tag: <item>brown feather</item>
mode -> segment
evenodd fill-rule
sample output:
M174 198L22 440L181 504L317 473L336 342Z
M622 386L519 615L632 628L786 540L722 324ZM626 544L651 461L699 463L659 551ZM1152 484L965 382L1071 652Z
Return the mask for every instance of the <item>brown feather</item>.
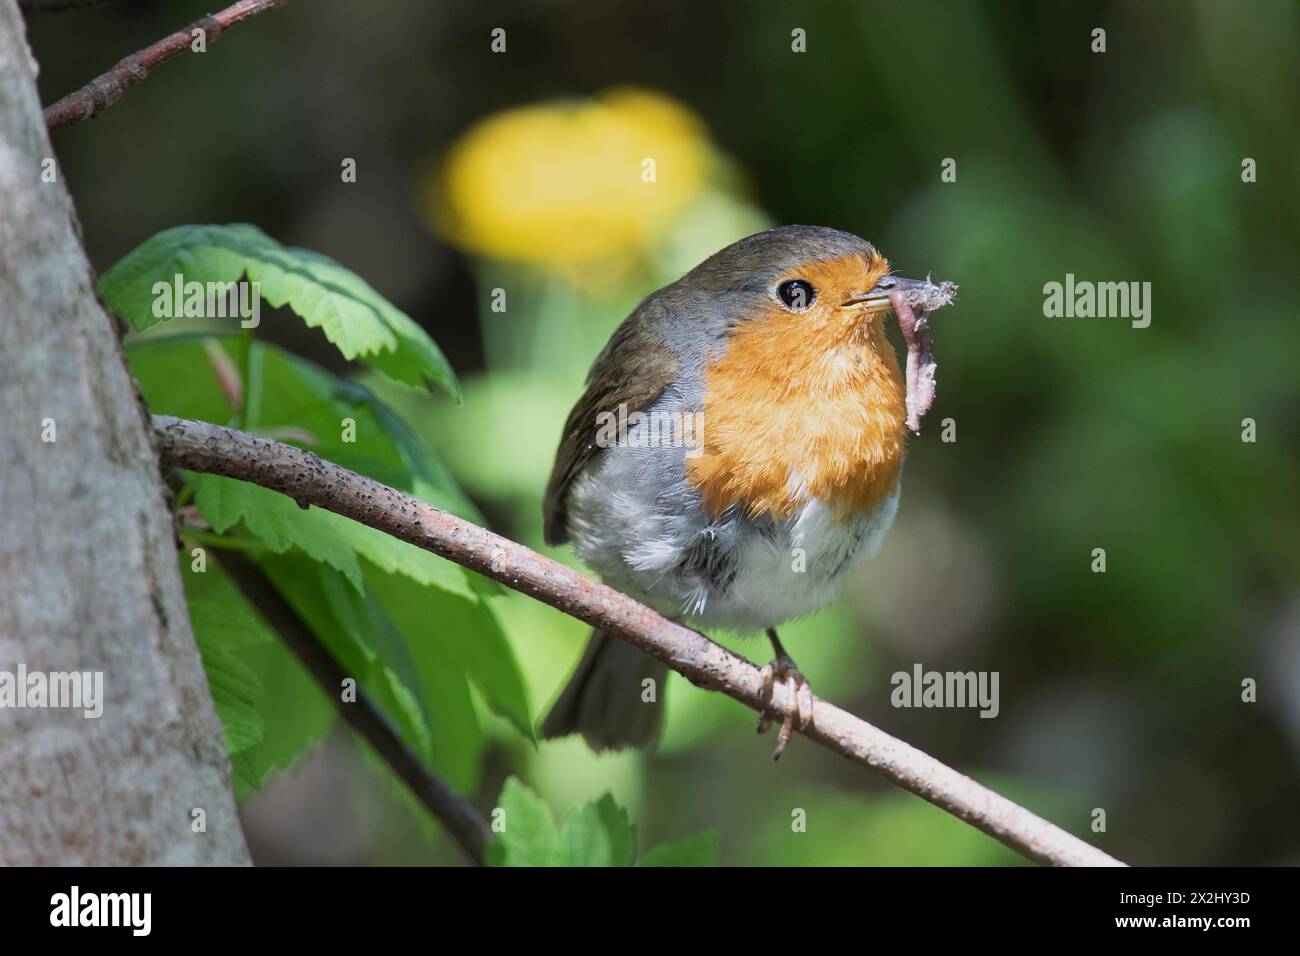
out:
M589 466L601 448L596 445L598 417L602 412L617 414L620 405L625 404L628 414L648 410L677 376L678 366L676 358L670 354L654 324L655 310L644 302L618 328L595 361L588 375L586 389L570 413L565 423L555 463L544 497L544 539L549 546L567 542L567 496L573 480Z

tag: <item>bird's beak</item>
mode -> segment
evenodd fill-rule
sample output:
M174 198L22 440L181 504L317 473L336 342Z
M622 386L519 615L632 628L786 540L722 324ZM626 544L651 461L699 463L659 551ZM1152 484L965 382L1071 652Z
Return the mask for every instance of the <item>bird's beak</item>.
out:
M856 306L863 306L865 312L872 315L888 312L893 308L890 300L891 294L922 289L931 285L930 279L920 280L890 274L882 276L871 289L861 292L855 292L843 303L845 307Z

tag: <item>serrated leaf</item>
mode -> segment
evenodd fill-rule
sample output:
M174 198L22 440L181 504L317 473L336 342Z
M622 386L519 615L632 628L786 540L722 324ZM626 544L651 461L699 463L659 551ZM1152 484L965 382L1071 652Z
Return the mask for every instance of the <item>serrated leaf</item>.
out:
M173 284L178 274L183 282L232 283L244 276L259 285L261 296L274 307L288 306L310 327L321 328L327 338L348 360L359 359L398 381L418 387L436 383L459 401L459 385L443 354L421 327L356 275L328 257L308 250L284 247L257 228L247 224L191 225L172 228L150 238L105 272L100 278L99 291L106 303L141 331L171 317L155 315L155 283Z
M295 547L314 560L325 563L344 574L359 591L363 588L360 569L352 546L330 519L339 517L317 509L303 509L283 495L255 485L218 475L203 474L196 477L195 504L216 533L223 533L242 521L249 532L274 552L281 553Z
M557 831L550 809L543 800L512 775L506 781L498 800L498 808L505 816L493 815L494 822L505 824L487 851L488 863L495 866L631 866L635 853L636 831L626 811L607 793L596 800L570 810Z
M561 825L558 840L559 865L587 867L618 867L631 866L635 855L635 828L630 821L627 811L616 803L608 792L597 800L569 811Z
M399 540L378 530L327 512L337 522L346 522L346 526L339 529L339 534L355 551L385 572L403 575L419 584L463 597L472 598L476 594L462 568L430 552Z
M196 477L195 504L216 532L224 533L241 521L248 532L277 554L294 548L342 573L359 592L364 589L358 556L364 557L387 572L404 575L423 585L467 597L475 594L463 570L438 556L345 517L314 507L304 509L278 492L222 476L205 474Z
M188 551L182 553L181 571L191 620L200 648L231 651L276 640L274 634L216 562L210 553L203 572L194 571Z
M274 305L287 304L311 326L321 324L329 338L331 323L357 350L356 355L366 355L368 364L397 381L421 388L429 379L460 401L459 385L442 351L415 321L392 305L358 276L324 255L300 247L284 250L298 260L288 267L288 275L297 278L296 269L303 269L310 279L302 281L300 295L296 297L286 290L283 303L277 302L278 288L272 283L270 294L263 279L263 295ZM367 320L366 310L384 327L381 335ZM394 342L391 347L375 347L372 341ZM271 270L259 268L259 274L267 275ZM373 341L368 339L366 332L373 334ZM339 345L346 357L352 357Z
M334 711L310 677L210 555L205 572L195 572L186 557L181 569L191 621L235 771L237 791L241 797L261 787L269 775L292 764L327 730Z
M242 799L252 791L261 789L273 775L290 769L316 745L334 723L335 715L334 705L284 644L278 640L244 649L239 656L258 677L260 685L255 704L263 725L262 737L258 744L232 756L232 763L237 775L237 795Z
M216 710L221 721L228 753L233 756L258 744L263 739L263 720L256 706L261 685L257 674L236 654L240 650L274 640L273 636L230 581L218 568L209 564L204 572L196 572L183 555L182 574L193 630Z
M558 861L558 836L550 809L542 799L512 775L506 780L497 802L497 809L504 811L504 817L493 816L503 822L503 828L486 850L489 865L519 867L556 865Z
M636 865L642 867L707 867L716 866L717 856L717 832L710 830L667 844L662 844L647 852Z
M177 274L185 281L234 283L244 274L246 262L267 250L274 250L276 244L253 226L238 224L226 226L185 225L166 230L146 240L103 273L97 288L107 305L127 319L137 331L142 331L170 317L153 314L158 297L154 290L156 283L173 284Z
M230 653L216 655L201 654L213 701L221 721L228 754L233 756L258 744L263 738L263 721L256 711L256 696L261 687L260 681L250 668Z

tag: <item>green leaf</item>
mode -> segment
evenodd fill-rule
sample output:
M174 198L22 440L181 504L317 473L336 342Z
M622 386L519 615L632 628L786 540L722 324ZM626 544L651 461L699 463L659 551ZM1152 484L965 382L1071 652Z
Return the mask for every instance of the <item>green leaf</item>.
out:
M497 810L503 811L503 828L493 843L487 848L487 860L490 865L519 867L556 865L559 857L558 836L550 809L543 800L512 775L506 780L498 800Z
M353 660L352 669L368 693L379 701L396 719L408 743L428 762L432 759L433 752L430 716L420 692L419 678L414 660L403 636L389 616L368 590L361 595L346 586L337 574L318 574L320 585L342 631L333 633L326 627L323 639L339 648L337 660ZM355 648L361 652L359 658L346 648Z
M464 570L443 558L370 527L324 511L337 524L342 524L339 534L356 552L386 572L405 576L419 584L464 597L473 597L476 592L471 586Z
M182 553L182 575L191 621L200 647L218 651L233 651L276 640L275 635L217 563L212 553L207 555L204 571L194 571L189 551Z
M244 274L246 261L262 252L273 251L279 246L253 226L181 226L156 234L129 253L101 275L97 289L107 305L128 320L137 331L142 331L172 316L153 314L159 298L155 290L156 283L174 284L175 275L182 275L183 281L210 282L235 282Z
M355 356L368 355L367 363L397 381L418 387L432 381L460 401L459 385L449 364L439 348L416 322L392 305L358 276L327 257L305 249L289 248L286 252L298 258L285 266L286 289L273 284L270 292L263 278L263 294L272 305L286 304L304 318L309 327L320 325L348 359L353 358L341 342L331 337L331 328L355 350ZM371 317L385 328L386 334L379 335L370 321ZM379 339L396 342L396 346L385 348L375 345ZM259 278L250 271L250 279ZM294 279L300 284L295 290ZM259 268L259 274L268 274Z
M348 586L338 572L295 556L267 554L258 562L276 587L343 669L396 725L404 741L454 788L466 791L476 785L484 743L463 669L455 660L429 662L412 647L383 606L368 590L361 594ZM367 580L385 576L367 563L364 572Z
M391 409L355 390L316 367L273 346L255 345L261 354L259 390L262 418L272 418L261 430L273 432L277 426L293 428L293 434L277 436L307 446L322 457L394 486L425 494L437 506L464 513L473 509L437 460ZM407 575L420 583L466 596L495 592L496 586L435 555L341 516L315 508L304 510L283 495L232 479L207 475L196 478L196 504L217 533L222 533L242 520L250 532L278 554L295 547L342 572L360 590L362 577L355 556L362 555L386 571ZM201 339L191 338L168 345L151 344L133 351L133 364L146 371L145 396L153 403L157 394L176 399L171 383L191 378L183 371L196 366L209 371L195 375L207 392L204 411L213 414L224 405ZM342 441L342 419L351 416L355 422L354 441ZM400 451L389 432L405 428ZM166 404L154 407L173 414L179 410ZM230 352L233 343L222 343Z
M333 720L333 708L310 677L210 556L205 571L199 572L184 558L181 571L196 639L225 736L240 796L261 788L271 773L288 768L323 734Z
M364 384L352 380L334 379L333 395L353 407L368 406L382 430L398 449L412 476L412 484L402 488L432 505L479 524L486 523L481 513L460 488L442 462L401 414L384 401Z
M315 441L301 442L321 457L402 490L440 508L482 525L484 518L457 485L443 464L400 414L361 383L338 378L306 360L269 345L258 345L264 354L258 421L262 432L275 435L277 426L285 426L314 435ZM346 415L356 424L348 441L343 441L341 423ZM493 581L487 593L501 592ZM280 440L293 440L292 433Z
M606 793L599 799L572 810L566 816L561 826L558 841L560 865L590 867L620 867L633 865L636 842L635 830L625 809L618 805L610 794Z
M500 823L500 831L487 850L487 862L494 866L631 866L635 856L636 830L625 810L607 793L596 800L569 811L557 831L551 811L543 800L515 777L506 779L493 816L494 828ZM712 866L716 859L716 833L710 831L653 849L637 864L643 866Z
M339 379L312 364L271 345L255 343L262 375L255 384L257 431L306 447L323 458L403 490L437 507L482 523L482 518L436 457L399 415L365 387ZM198 480L204 496L198 507L219 532L241 519L247 510L263 512L249 524L249 530L277 552L297 546L346 574L359 587L359 574L345 549L362 555L389 572L404 574L427 585L465 595L501 593L499 586L428 552L351 521L321 512L305 512L277 493L231 487L232 479ZM230 413L216 384L202 337L147 343L131 350L132 366L143 372L142 389L154 410L209 420L226 420ZM176 382L199 381L204 397L201 405L186 401ZM342 440L342 421L350 416L356 424L349 441ZM331 530L343 540L330 543L320 541L318 534ZM239 341L229 338L221 344L232 357Z
M222 724L228 753L233 755L252 748L263 739L263 720L257 709L258 692L262 689L258 676L237 654L240 650L275 640L229 579L218 568L210 565L200 573L182 556L182 575L194 633L215 706Z
M250 534L262 541L272 551L282 553L295 547L314 560L325 563L344 574L358 590L362 589L361 573L354 550L329 519L338 517L318 509L303 509L283 495L258 486L217 475L203 474L196 478L195 504L216 533L223 533L242 521Z
M405 575L420 584L468 597L476 594L463 570L438 556L345 517L317 508L302 508L281 493L219 475L202 474L196 478L195 504L216 533L223 533L242 521L248 532L278 554L294 548L342 573L358 591L364 590L358 557L362 556L387 572Z
M271 344L256 342L258 380L246 385L252 395L251 420L237 425L309 449L323 458L404 491L439 508L480 524L485 521L436 455L398 412L363 385L335 376L316 365ZM244 343L236 336L184 335L135 341L127 351L128 362L152 411L213 422L228 422L234 416L219 386L206 345L215 341L237 365ZM343 438L343 420L350 417L356 425L346 442ZM500 587L491 582L486 593L500 593Z
M420 672L426 695L434 695L435 683L440 683L451 670L468 677L479 688L488 707L505 718L531 742L534 738L526 683L512 649L488 600L480 595L463 595L421 587L408 578L366 573L366 585L402 629Z
M650 850L636 865L643 867L707 867L716 866L717 854L717 832L710 830L667 844L662 844Z
M445 357L421 327L353 273L327 257L308 250L284 247L251 224L227 225L186 225L164 231L147 240L100 276L99 291L106 303L141 331L173 316L177 309L154 309L160 297L155 288L172 288L178 274L184 283L232 283L244 276L259 284L261 296L273 307L289 306L310 327L319 328L348 360L360 359L393 379L415 387L436 383L459 401L459 385Z
M253 343L258 373L251 392L257 398L243 427L275 439L308 448L325 459L392 486L405 489L413 482L413 475L398 448L379 425L368 406L336 399L334 392L339 379L322 369L273 345ZM348 434L344 434L345 419L351 419Z
M270 775L289 768L330 728L335 711L312 679L209 554L206 571L195 571L191 563L182 562L181 572L195 638L225 735L239 799L263 787Z
M259 743L263 736L263 723L256 711L256 693L262 688L256 674L233 654L204 652L201 646L200 653L215 705L222 724L228 754L234 755Z
M204 343L208 336L187 335L139 342L127 349L126 356L131 373L139 382L142 394L153 411L216 423L225 423L231 420L232 410L221 390L213 365L206 355Z
M271 777L292 767L325 735L336 719L334 705L293 654L278 640L247 648L240 652L240 659L258 676L260 687L255 696L255 706L264 727L260 743L233 756L232 762L237 778L237 795L242 799L252 791L261 789Z

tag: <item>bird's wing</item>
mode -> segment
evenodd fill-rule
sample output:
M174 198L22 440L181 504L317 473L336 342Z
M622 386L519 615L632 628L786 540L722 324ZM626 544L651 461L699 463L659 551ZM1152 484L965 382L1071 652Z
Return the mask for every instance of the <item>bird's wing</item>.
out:
M572 483L591 463L601 449L595 443L602 411L617 415L620 405L626 405L627 414L648 410L677 377L678 361L666 348L659 330L663 310L646 300L617 329L594 363L588 377L586 389L568 416L543 503L545 541L553 546L567 541L567 498Z

